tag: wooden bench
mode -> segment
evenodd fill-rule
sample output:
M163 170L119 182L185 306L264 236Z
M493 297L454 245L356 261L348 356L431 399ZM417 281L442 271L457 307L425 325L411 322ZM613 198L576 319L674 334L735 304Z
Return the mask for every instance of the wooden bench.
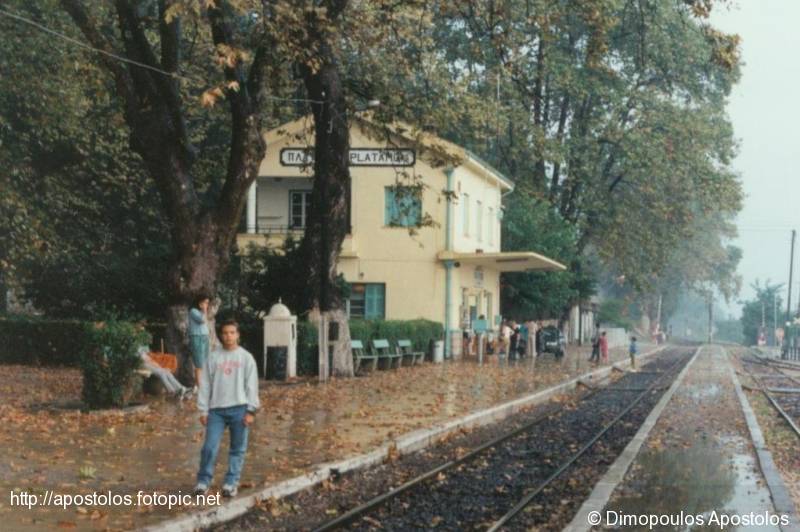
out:
M377 356L379 361L378 367L380 367L380 361L384 361L384 369L390 369L393 367L399 367L402 361L403 355L400 353L391 351L389 342L385 339L376 339L371 342L373 354Z
M358 373L361 367L362 361L365 361L371 365L371 369L376 370L378 358L376 354L365 352L363 344L360 340L351 340L351 348L353 359L354 373Z
M408 362L408 365L415 365L424 361L425 353L421 351L414 352L411 340L397 340L397 352L401 354L403 362Z

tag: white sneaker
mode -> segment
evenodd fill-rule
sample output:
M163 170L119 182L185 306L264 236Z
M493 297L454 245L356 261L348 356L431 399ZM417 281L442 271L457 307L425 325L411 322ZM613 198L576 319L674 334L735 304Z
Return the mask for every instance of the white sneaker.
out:
M222 488L222 497L228 498L235 497L238 492L238 489L236 485L226 484Z
M198 482L193 491L194 495L205 495L208 491L208 485L202 482Z

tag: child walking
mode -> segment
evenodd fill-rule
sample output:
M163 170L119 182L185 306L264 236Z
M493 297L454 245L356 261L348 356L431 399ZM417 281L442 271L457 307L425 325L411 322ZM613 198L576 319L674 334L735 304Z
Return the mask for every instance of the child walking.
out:
M201 452L195 494L206 494L212 479L220 441L227 427L230 432L230 445L227 471L222 488L222 497L232 497L236 495L246 452L249 427L254 421L256 411L260 408L257 368L253 356L239 345L239 325L233 320L224 321L220 330L222 346L209 353L201 378L197 404L201 415L200 421L206 428L205 439Z
M632 337L631 342L629 348L629 354L631 362L631 368L635 370L635 357L638 351L637 342L636 337Z

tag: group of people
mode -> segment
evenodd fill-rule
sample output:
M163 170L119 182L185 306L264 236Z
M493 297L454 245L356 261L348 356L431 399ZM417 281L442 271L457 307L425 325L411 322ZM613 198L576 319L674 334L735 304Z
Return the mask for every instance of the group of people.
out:
M249 428L254 422L256 413L260 407L257 366L253 355L239 345L240 336L238 323L234 320L223 321L219 328L221 345L211 346L208 322L209 296L201 295L189 311L188 320L189 345L194 366L195 388L189 388L180 383L171 372L159 366L148 356L146 346L139 353L146 368L161 379L167 391L184 398L196 393L200 422L205 428L205 438L200 454L200 463L196 478L195 495L205 494L208 490L212 479L220 443L226 429L230 432L228 467L222 486L222 497L236 496L247 447Z
M608 358L609 348L607 336L605 331L604 331L598 335L596 335L592 341L592 348L590 362L598 363L602 360L603 363L608 363Z
M589 361L593 363L598 363L602 360L603 363L608 363L609 346L605 330L603 332L593 338L591 355ZM635 358L638 352L637 338L635 336L631 338L628 351L631 363L631 368L635 370Z

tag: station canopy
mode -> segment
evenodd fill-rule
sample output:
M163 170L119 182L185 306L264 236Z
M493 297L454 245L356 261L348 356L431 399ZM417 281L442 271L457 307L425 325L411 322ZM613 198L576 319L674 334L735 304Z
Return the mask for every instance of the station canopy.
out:
M463 253L448 251L438 253L438 259L442 261L456 261L467 265L480 266L502 272L535 271L563 271L567 268L558 262L542 255L530 251L512 252L485 252Z

